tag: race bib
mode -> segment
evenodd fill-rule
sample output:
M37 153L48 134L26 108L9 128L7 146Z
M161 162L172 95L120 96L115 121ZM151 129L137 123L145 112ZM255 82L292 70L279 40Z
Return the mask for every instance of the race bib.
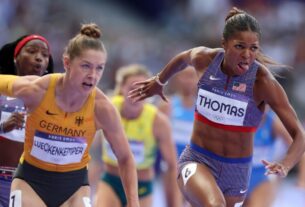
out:
M38 131L36 131L31 152L32 156L42 161L54 164L64 165L66 164L79 163L81 160L87 147L87 144L85 138L77 137L71 137L59 135L55 135Z
M8 119L12 114L14 112L23 113L21 114L26 114L26 110L22 101L18 99L9 97L2 96L0 97L1 103L1 122L8 120ZM1 135L7 139L14 141L20 142L24 142L25 132L25 128L24 130L25 125L25 121L21 129L15 129L9 132L7 132ZM25 115L24 120L26 120L26 116Z
M144 162L145 156L144 143L139 141L129 141L129 145L135 160L136 164L140 164L140 163ZM106 141L105 140L105 144L107 152L108 157L112 159L113 160L117 161L116 157L111 148L109 143Z
M200 89L198 93L196 104L198 112L208 119L214 122L226 125L243 126L244 118L245 120L246 111L248 104L247 102L238 100L220 95L201 89Z
M132 153L134 156L134 157L136 164L139 164L144 162L145 156L144 143L140 141L129 141L130 146Z

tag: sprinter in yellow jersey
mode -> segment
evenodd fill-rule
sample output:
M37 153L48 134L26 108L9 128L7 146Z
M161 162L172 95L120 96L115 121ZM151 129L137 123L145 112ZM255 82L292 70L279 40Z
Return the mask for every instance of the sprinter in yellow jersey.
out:
M103 73L107 58L107 53L100 38L101 32L96 24L87 24L82 26L80 33L70 40L63 56L63 61L66 72L62 74L51 74L40 78L27 76L21 77L4 75L0 75L0 93L21 99L27 108L28 114L26 122L24 151L11 187L10 207L77 207L91 207L87 170L87 165L90 159L88 152L95 133L99 129L103 130L119 162L120 172L127 198L128 207L140 207L137 195L137 178L135 164L126 136L120 122L119 114L113 105L103 92L96 87Z
M134 156L136 162L138 175L138 184L140 204L141 207L152 207L152 191L154 175L154 165L158 149L160 150L167 165L167 179L172 182L167 187L171 190L166 193L167 206L172 207L179 207L179 195L178 186L175 181L176 177L176 157L174 144L171 138L171 131L168 118L153 105L143 102L133 104L126 98L128 91L134 87L133 82L144 80L150 75L144 66L133 64L119 69L116 78L116 82L117 86L116 91L117 96L113 97L112 101L121 114L121 121L127 135L130 147ZM126 197L124 193L122 183L120 178L118 165L112 149L107 141L103 139L102 159L105 164L105 171L102 175L97 189L96 198L94 201L94 207L120 207L126 206ZM103 135L107 138L108 135Z

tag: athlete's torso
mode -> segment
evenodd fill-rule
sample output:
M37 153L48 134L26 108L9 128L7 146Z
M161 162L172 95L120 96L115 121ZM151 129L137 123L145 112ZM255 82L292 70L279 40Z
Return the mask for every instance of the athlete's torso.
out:
M224 50L219 50L214 57L204 73L200 78L198 84L198 89L195 113L195 118L192 138L192 142L218 155L233 158L248 157L252 155L253 147L253 135L261 120L262 113L257 106L253 95L253 91L256 79L256 74L260 63L254 62L245 73L239 76L229 76L223 73L221 69L221 64L224 58Z
M134 156L137 168L139 170L151 168L155 162L156 154L156 150L157 146L156 139L153 134L153 125L155 117L157 110L153 105L149 104L145 104L142 112L139 117L131 120L126 119L121 116L121 122L123 126L128 139L131 150ZM103 153L102 157L104 162L111 165L117 166L117 160L113 152L110 147L109 143L104 139L103 146ZM111 100L115 106L120 112L124 99L124 98L120 96L116 96Z
M21 161L24 159L31 164L39 168L50 171L65 172L80 169L86 166L90 160L90 156L88 152L90 146L93 138L96 131L94 114L95 98L95 88L91 93L81 109L77 112L67 113L63 111L56 105L55 92L56 83L61 75L62 74L52 74L50 80L48 89L38 107L28 115L26 125L26 130L25 149Z
M257 63L255 62L250 66L249 70L245 72L246 73L239 76L229 77L221 71L221 63L224 57L224 52L222 51L217 54L198 83L198 95L196 105L196 115L198 119L213 126L235 131L245 131L254 132L262 117L262 113L258 108L253 98L253 89L256 78L256 74L258 67Z

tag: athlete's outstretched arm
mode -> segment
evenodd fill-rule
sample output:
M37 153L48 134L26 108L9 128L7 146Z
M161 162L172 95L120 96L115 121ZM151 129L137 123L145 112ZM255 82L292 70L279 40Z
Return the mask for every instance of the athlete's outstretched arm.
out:
M27 107L30 110L38 105L45 91L45 89L48 84L49 77L45 76L44 77L34 76L26 76L4 75L0 75L0 94L17 98L21 99Z
M278 116L293 140L293 141L289 148L285 157L278 163L274 163L266 161L262 162L266 165L269 174L277 174L281 176L286 176L289 171L301 158L304 152L305 148L305 134L302 126L293 108L289 102L288 98L284 90L278 82L266 68L262 67L258 72L258 74L254 92L256 97L255 99L260 102L264 101L266 103L270 105L270 106Z
M126 196L127 197L128 207L139 207L138 193L138 189L137 174L135 162L131 151L129 145L128 141L123 128L121 124L119 113L116 109L105 95L101 95L102 91L96 95L100 96L98 97L95 105L95 109L97 128L103 130L105 137L109 143L117 159L121 178Z
M180 53L171 59L166 65L158 74L147 80L134 83L139 86L135 89L130 91L128 97L132 99L135 102L143 100L148 97L155 95L159 95L164 101L168 101L167 100L163 93L163 86L165 86L169 79L179 72L187 68L187 66L192 66L196 71L199 78L204 72L215 55L219 49L213 49L205 47L197 47L189 50L184 51Z
M164 173L163 185L165 190L167 205L168 207L175 206L182 206L182 195L181 195L176 181L177 175L177 155L175 145L173 141L172 136L170 122L167 116L160 111L157 112L154 124L153 131L158 143L158 147L161 153L162 158L165 162L166 166Z

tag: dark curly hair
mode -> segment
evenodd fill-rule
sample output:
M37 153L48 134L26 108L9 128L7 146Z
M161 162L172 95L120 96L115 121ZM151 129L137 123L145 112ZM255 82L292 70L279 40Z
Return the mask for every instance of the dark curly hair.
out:
M0 73L2 74L6 74L17 75L17 70L15 66L14 59L14 52L15 48L20 41L30 35L23 35L16 40L12 42L5 44L0 50ZM52 56L50 54L49 59L49 63L45 74L53 73L54 71L54 65Z

